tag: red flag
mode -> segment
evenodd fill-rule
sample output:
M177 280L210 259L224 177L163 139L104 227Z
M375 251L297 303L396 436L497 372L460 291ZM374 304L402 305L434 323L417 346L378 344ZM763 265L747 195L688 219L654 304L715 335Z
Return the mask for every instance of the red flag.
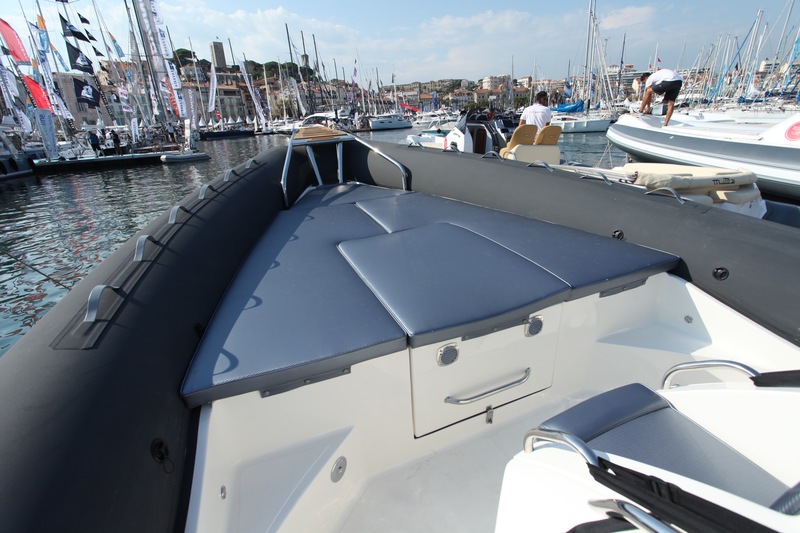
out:
M30 65L31 63L30 58L20 38L14 29L4 20L0 18L0 34L7 44L14 60L19 64Z
M23 78L29 90L34 101L36 108L47 109L53 112L53 108L49 98L43 88L34 80L26 75L22 75Z

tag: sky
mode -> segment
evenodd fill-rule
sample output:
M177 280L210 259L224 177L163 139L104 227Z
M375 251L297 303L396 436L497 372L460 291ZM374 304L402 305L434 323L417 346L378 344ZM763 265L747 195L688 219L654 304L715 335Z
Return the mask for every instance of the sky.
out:
M377 2L342 0L307 0L281 3L264 0L157 0L175 49L192 47L199 58L210 59L209 46L215 39L224 43L227 62L231 64L231 48L238 61L244 57L260 63L289 60L286 27L297 49L302 50L302 37L313 62L315 40L318 56L329 78L343 76L350 79L356 59L361 76L378 74L384 84L390 83L393 72L397 83L446 79L477 79L492 75L533 76L537 79L562 79L568 72L579 73L585 64L589 0L564 0L553 2L518 2L511 7L488 6L486 0ZM596 1L595 13L609 64L630 63L643 70L656 63L663 68L686 68L721 42L742 43L755 23L759 10L763 10L762 31L755 42L761 42L762 58L775 57L782 33L793 44L800 24L800 6L792 6L794 0L660 0L656 2ZM57 9L66 10L72 22L80 28L77 12L91 21L90 32L99 38L101 20L127 53L129 49L128 17L123 0L71 0L67 5L52 0L39 0L52 42L62 41ZM31 21L36 11L36 0L1 0L0 16L14 27L27 44L23 11Z

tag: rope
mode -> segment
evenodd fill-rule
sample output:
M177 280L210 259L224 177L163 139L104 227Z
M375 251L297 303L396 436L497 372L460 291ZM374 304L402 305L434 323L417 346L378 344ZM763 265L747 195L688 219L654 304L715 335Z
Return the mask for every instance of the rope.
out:
M66 286L65 284L56 279L30 264L18 257L6 251L0 251L1 253L18 262L24 266L29 268L42 276L46 279L59 286L67 290L71 290L71 287Z

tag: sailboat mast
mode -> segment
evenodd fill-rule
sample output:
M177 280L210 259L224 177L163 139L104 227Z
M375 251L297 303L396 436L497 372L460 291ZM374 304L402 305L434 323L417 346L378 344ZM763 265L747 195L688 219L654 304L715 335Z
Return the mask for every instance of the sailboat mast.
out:
M149 72L151 77L151 85L154 85L153 90L156 96L157 104L157 108L153 113L166 120L166 111L167 107L164 103L160 88L158 87L159 79L154 64L156 55L154 50L152 50L150 41L147 37L148 33L144 27L143 20L144 14L140 13L141 9L138 3L140 0L134 0L134 12L142 42ZM127 0L124 1L127 9ZM148 27L153 29L148 23Z
M292 49L292 45L290 36L288 28L288 23L285 23L285 27L287 39L287 44L290 56L290 64L297 64L298 73L300 73L300 69L299 64L294 63L294 57ZM302 114L300 110L300 102L298 102L298 106L297 113L298 118L302 118ZM296 96L299 99L300 96L298 92ZM287 76L291 75L287 70ZM286 84L289 84L288 79Z
M623 36L622 50L621 53L617 81L618 85L617 90L617 96L621 96L624 92L623 85L624 56L626 38L626 33L624 33Z
M139 51L135 36L133 22L129 7L126 0L125 4L129 25L129 34L131 50L129 50L132 62L134 62L137 68L137 74L140 79L143 86L152 88L152 84L148 84L145 75L142 65ZM153 103L147 94L144 99L147 106L140 106L140 110L146 123L149 123L154 114Z
M313 80L315 73L312 68L312 79L307 81L304 85L304 92L310 108L310 113L312 114L316 112L316 99L313 94ZM302 67L308 68L308 55L307 55L303 31L301 31L301 41L303 53L298 66L298 70ZM311 90L308 90L310 86Z
M590 92L589 88L590 84L590 75L589 68L590 56L592 16L593 0L589 0L587 26L587 35L584 68L584 83L583 96L587 98L587 109L591 106L590 97Z
M202 93L200 86L200 82L199 75L197 67L197 58L194 52L192 42L189 37L190 51L192 58L194 68L195 78L197 85L198 93L200 101L201 107L200 105L203 121L208 123L206 115L205 105L203 100Z
M324 94L323 85L326 81L324 78L320 81L319 70L319 60L317 46L315 36L316 35L312 34L312 40L314 48L315 56L315 63L314 70L316 74L316 79L315 77L316 84L323 101L323 106L325 105L325 101Z

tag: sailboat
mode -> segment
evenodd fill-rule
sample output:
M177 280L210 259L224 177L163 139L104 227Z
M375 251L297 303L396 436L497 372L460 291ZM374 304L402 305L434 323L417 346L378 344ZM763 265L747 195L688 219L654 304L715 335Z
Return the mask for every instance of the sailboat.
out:
M605 72L605 63L602 55L598 49L600 40L598 34L595 9L596 0L589 0L587 31L587 39L583 81L580 93L580 102L574 104L575 108L570 108L570 104L553 108L556 112L553 116L551 123L561 127L563 133L579 133L604 132L616 119L617 113L610 109L592 109L592 102L595 97L601 94L610 93L607 89L608 77ZM602 98L596 98L602 105ZM572 75L568 71L568 78Z

